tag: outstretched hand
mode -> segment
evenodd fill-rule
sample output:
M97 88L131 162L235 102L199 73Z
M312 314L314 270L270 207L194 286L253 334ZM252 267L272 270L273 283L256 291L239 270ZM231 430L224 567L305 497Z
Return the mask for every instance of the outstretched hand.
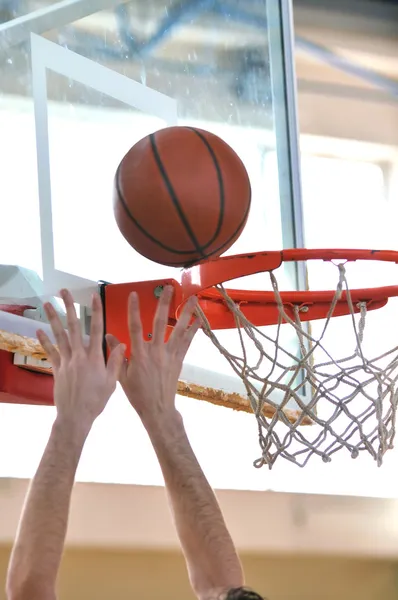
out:
M192 321L197 301L195 297L190 298L186 304L176 325L168 341L165 340L168 323L170 304L173 293L173 287L166 287L159 301L153 325L153 334L150 341L144 341L138 297L136 293L132 293L129 298L128 317L128 322L132 351L130 359L125 361L120 372L120 382L130 402L145 424L151 417L160 418L175 410L175 398L178 380L184 359L192 340L200 325L199 319ZM107 341L112 353L119 344L118 340L112 335L107 335Z
M60 421L81 427L88 432L96 418L102 413L111 395L115 390L117 381L124 357L125 345L115 344L106 366L103 350L103 321L101 300L97 294L93 295L91 328L89 343L85 346L76 312L72 296L69 291L64 290L60 293L66 308L68 331L65 330L59 317L53 306L49 302L44 307L56 341L57 347L53 345L44 331L38 329L37 336L51 362L54 375L54 400L57 410L57 417Z

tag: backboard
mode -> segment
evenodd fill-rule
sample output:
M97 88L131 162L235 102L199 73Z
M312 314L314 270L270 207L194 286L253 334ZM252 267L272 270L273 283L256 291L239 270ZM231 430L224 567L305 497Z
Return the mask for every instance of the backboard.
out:
M128 149L143 136L167 125L186 124L198 126L218 134L238 152L248 170L253 190L253 203L247 226L229 254L302 245L301 209L292 51L292 29L290 7L288 2L238 3L233 8L217 2L169 3L159 0L148 3L82 2L34 5L27 2L23 13L0 26L0 49L2 60L0 118L2 132L0 150L4 174L0 183L2 227L0 265L0 302L36 306L26 314L31 320L23 325L31 333L32 318L43 319L41 308L44 299L57 297L60 287L70 287L80 308L83 328L89 321L88 304L99 279L112 283L168 278L179 279L179 271L153 263L134 252L119 232L112 213L112 185L117 165ZM245 393L243 385L204 334L199 334L188 354L181 378L194 383L231 392ZM282 285L289 290L301 286L300 273L289 266L282 275ZM266 282L260 276L233 281L234 287L263 288ZM236 332L220 332L221 341L233 346Z
M381 166L397 155L371 146L363 153L363 164L356 165L358 143L302 138L306 198L301 206L294 85L291 12L290 3L282 0L225 2L152 0L146 3L107 0L46 2L25 0L3 10L0 28L0 150L2 170L0 181L0 263L8 267L0 272L0 301L38 306L24 318L23 335L33 335L44 298L57 296L60 287L70 286L80 304L83 328L86 324L86 304L99 279L113 283L178 277L178 272L144 260L129 247L115 225L112 212L112 188L115 169L126 150L145 134L171 124L194 124L219 134L238 152L250 174L253 191L253 204L247 227L230 253L303 246L302 209L306 222L306 246L395 247L396 208L384 195ZM353 488L369 495L389 487L394 478L368 477L368 463L364 463L363 478L350 471L350 462L338 462L333 477L310 469L299 473L282 464L275 480L261 476L247 466L258 456L256 420L251 416L179 398L192 441L211 480L219 487L263 489L273 481L273 489L350 492ZM150 484L162 482L147 441L136 422L133 436L117 392L86 449L79 478L101 481ZM0 464L0 475L29 476L33 471L53 414L51 408L2 405L0 409L0 456L14 458ZM240 391L240 383L207 340L198 337L183 368L188 379L196 368L199 384ZM302 273L290 268L277 277L285 290L306 286ZM315 264L309 274L309 285L326 288L333 282ZM264 288L263 277L233 282L235 287ZM397 334L393 309L382 326L392 340ZM121 457L136 455L139 447L140 464L126 466ZM392 279L375 280L379 272L371 273L372 284L390 284ZM229 344L233 332L221 333ZM371 339L380 340L378 326ZM22 437L25 453L19 452ZM344 110L340 122L347 122Z

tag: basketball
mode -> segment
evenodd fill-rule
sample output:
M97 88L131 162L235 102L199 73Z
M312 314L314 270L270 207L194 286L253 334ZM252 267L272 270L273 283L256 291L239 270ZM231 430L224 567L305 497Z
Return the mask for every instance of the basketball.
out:
M200 129L180 126L163 129L142 139L129 150L122 160L116 172L114 190L114 212L117 224L123 236L136 251L151 260L164 265L179 267L186 267L223 253L238 239L247 221L251 200L251 188L247 172L241 160L231 147L216 135Z

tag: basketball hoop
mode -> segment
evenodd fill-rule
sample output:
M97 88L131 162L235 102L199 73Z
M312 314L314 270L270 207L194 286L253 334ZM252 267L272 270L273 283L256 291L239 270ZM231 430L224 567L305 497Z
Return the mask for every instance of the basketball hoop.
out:
M204 332L223 355L244 384L251 407L257 419L261 456L254 464L257 468L266 464L271 468L279 456L303 467L313 455L317 455L326 463L337 450L347 449L353 459L365 450L381 465L385 452L393 447L397 405L398 345L370 359L364 348L364 338L368 312L385 306L390 298L398 296L398 286L355 289L349 290L346 271L347 263L355 261L379 261L398 263L398 252L362 250L317 250L294 249L290 250L247 254L210 260L184 271L182 276L181 293L182 301L176 309L177 318L186 299L195 294L199 300L198 314L202 320ZM280 292L274 271L286 261L328 260L336 266L336 286L335 290ZM337 357L327 343L327 333L336 317L344 315L350 318L350 333L344 330L344 343L350 353ZM271 283L272 291L250 291L224 288L224 282L267 271ZM242 351L239 356L225 348L217 339L216 329L237 329ZM297 342L298 354L293 353L289 347L284 347L281 332L290 327ZM293 401L298 408L296 420L287 415L286 408ZM311 322L323 319L318 336L312 333ZM265 325L275 325L275 333L273 337L259 328ZM272 416L265 416L264 405L272 406ZM254 363L249 364L250 354L255 357ZM301 427L310 421L313 427ZM256 350L249 353L248 345Z
M129 347L127 299L132 290L139 294L144 338L150 340L152 333L153 319L163 287L172 284L174 292L169 318L169 332L173 328L185 302L192 294L198 297L198 314L202 321L204 333L228 362L235 376L218 382L195 365L181 373L176 393L242 411L253 412L257 419L261 456L254 463L257 468L267 464L271 469L279 456L303 467L313 455L328 463L335 452L344 449L354 458L367 451L380 466L385 453L393 447L398 396L398 344L388 347L380 333L393 328L397 320L394 315L386 322L377 323L377 317L389 311L379 311L392 297L398 297L398 286L350 289L347 278L348 263L356 268L362 260L398 264L398 252L362 250L317 250L295 249L240 255L209 260L182 272L181 283L173 279L115 284L100 283L99 287L103 303L106 332L112 333ZM52 384L47 375L49 367L43 363L45 355L35 340L18 335L11 335L0 330L0 347L3 351L0 367L3 383L12 382L5 390L5 401L38 403L29 390L38 387L40 377L40 403L52 404ZM321 291L279 291L277 269L287 262L316 260L331 264L335 270L334 289ZM269 278L271 291L258 291L224 288L225 282L259 273ZM237 348L227 346L216 332L223 329L236 330ZM27 383L22 394L20 389L23 376ZM19 319L6 308L9 319ZM376 324L376 334L370 335Z

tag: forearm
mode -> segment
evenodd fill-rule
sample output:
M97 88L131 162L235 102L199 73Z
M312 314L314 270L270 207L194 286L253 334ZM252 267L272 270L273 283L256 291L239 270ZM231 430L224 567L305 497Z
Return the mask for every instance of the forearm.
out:
M47 446L35 476L32 481L25 503L10 562L7 580L7 589L10 600L27 598L31 600L55 597L55 582L61 559L67 529L70 501L76 470L88 432L55 420Z
M222 590L243 585L243 575L240 562L232 540L229 534L216 498L194 454L186 434L181 415L176 411L164 419L150 419L144 422L158 458L163 474L177 530L186 560L193 589L201 597L205 597L207 590Z

